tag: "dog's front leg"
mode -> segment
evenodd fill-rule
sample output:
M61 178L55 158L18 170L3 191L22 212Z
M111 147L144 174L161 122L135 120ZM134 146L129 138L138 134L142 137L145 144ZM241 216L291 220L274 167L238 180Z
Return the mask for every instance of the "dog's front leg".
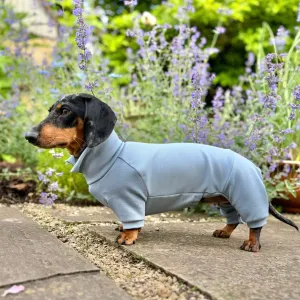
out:
M222 238L229 238L234 230L239 224L226 224L226 226L222 229L216 230L213 232L213 236L215 237Z
M115 229L117 231L123 232L123 224L119 224Z
M137 229L127 229L123 230L117 238L116 241L119 245L130 245L134 244L138 237L138 233L142 230L139 228L135 228Z
M261 247L260 240L260 235L262 227L257 227L259 228L250 228L249 237L249 239L245 241L244 242L242 246L239 248L242 250L253 252L257 252L259 251Z
M119 225L114 229L117 231L123 232L123 224L121 224ZM139 228L138 231L141 232L141 228Z

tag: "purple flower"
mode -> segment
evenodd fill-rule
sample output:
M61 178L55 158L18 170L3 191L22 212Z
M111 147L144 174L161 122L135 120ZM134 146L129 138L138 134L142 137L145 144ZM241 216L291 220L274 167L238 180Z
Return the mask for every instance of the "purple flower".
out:
M199 125L200 129L201 128L205 127L208 123L208 120L206 116L200 116L202 117L197 117L196 120L196 124Z
M198 108L201 104L202 103L201 99L195 99L191 101L191 108L193 109Z
M275 171L277 167L277 163L273 162L269 168L269 172L271 173Z
M257 142L258 143L261 139L261 134L259 130L258 129L254 129L253 131L252 129L251 135L247 138L245 138L245 145L248 146L249 150L252 151L256 149Z
M40 172L38 170L38 177L39 181L43 181L44 177L44 175Z
M76 16L81 16L83 11L82 8L78 7L76 7L75 9L74 7L73 14Z
M282 133L286 135L287 134L294 133L294 130L290 128L288 128L286 129L281 131Z
M214 31L215 33L220 34L224 34L226 32L226 28L225 28L221 26L217 26Z
M279 152L279 151L277 147L273 147L268 150L270 151L268 151L271 156L278 156Z
M64 15L64 11L60 9L60 10L57 11L57 16L63 16Z
M254 65L255 61L255 56L253 52L249 52L248 55L247 61L245 63L246 68L245 69L246 73L250 74L252 71L251 67Z
M195 12L195 9L193 5L191 4L193 4L193 0L185 0L184 2L188 5L184 7L182 7L182 10L184 10L188 12Z
M223 107L224 103L224 97L223 92L224 92L222 88L220 86L217 90L215 95L212 101L212 104L215 111L216 111Z
M52 176L55 171L53 168L48 168L45 173L47 176Z
M295 112L296 111L292 110L289 116L289 120L295 120L296 116Z
M49 205L47 206L53 205L54 201L59 197L55 194L53 193L49 193L43 192L40 194L40 197L39 202L44 205Z
M272 136L274 142L277 143L281 143L286 139L283 137L281 137L277 135L273 135L275 136Z
M85 87L88 91L92 91L94 88L99 86L99 83L96 81L92 82L89 82L89 83L85 85Z
M288 174L290 173L291 169L290 165L289 164L285 164L284 167L284 172Z
M300 100L300 85L299 85L297 86L296 86L293 92L293 94L296 100Z
M273 72L279 69L282 69L284 65L284 63L280 63L277 61L280 61L280 57L274 53L270 53L266 55L265 61L268 72Z
M283 26L280 26L277 31L277 34L275 38L270 40L270 44L274 44L273 43L280 49L283 49L286 43L286 40L289 35L289 30L285 30L287 29Z
M269 73L266 77L266 78L268 82L269 88L273 91L277 88L279 80L278 76L273 73Z
M46 70L40 70L39 69L38 74L43 75L45 75L47 78L50 74L50 72Z
M272 92L272 93L266 95L263 99L264 106L265 108L269 108L273 111L275 111L277 103L277 102L280 98L280 96L279 96Z

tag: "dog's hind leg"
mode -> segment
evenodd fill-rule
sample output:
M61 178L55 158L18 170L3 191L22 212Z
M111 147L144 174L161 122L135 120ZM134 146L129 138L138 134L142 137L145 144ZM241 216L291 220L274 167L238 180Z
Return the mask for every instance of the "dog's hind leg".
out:
M259 228L250 228L249 239L245 241L244 242L240 249L243 250L251 252L257 252L259 251L261 247L260 240L260 235L262 227L257 227Z
M223 238L229 238L231 234L238 225L238 223L236 224L226 224L226 225L223 229L219 229L214 231L213 234L214 237Z
M232 233L241 221L240 215L239 214L235 208L228 202L229 203L220 203L218 204L221 214L226 217L227 221L227 225L222 229L215 230L213 233L214 238L215 237L222 238L229 238Z

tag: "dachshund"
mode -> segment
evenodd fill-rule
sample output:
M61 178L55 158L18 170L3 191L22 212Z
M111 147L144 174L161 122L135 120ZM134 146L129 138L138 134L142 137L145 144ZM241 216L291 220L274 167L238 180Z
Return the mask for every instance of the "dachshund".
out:
M82 93L78 94L67 95L50 107L49 114L46 119L26 133L25 138L32 144L41 148L66 148L72 156L67 161L73 165L72 172L79 172L83 174L89 186L90 193L104 205L110 207L121 221L120 234L116 240L118 244L130 245L136 242L139 232L144 225L145 215L153 214L195 206L200 202L218 204L221 212L227 219L227 224L224 228L213 231L213 236L220 238L229 238L236 227L242 222L247 223L249 230L249 238L241 245L240 249L252 252L257 252L261 249L260 238L260 233L269 214L299 230L295 223L281 215L269 202L260 169L244 157L228 149L193 143L152 144L133 142L124 142L119 138L114 129L117 118L114 112L109 106L92 95Z

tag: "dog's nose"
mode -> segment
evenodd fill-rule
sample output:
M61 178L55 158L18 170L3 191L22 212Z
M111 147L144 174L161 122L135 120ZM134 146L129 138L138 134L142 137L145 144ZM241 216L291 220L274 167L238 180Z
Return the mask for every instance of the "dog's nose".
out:
M25 135L25 138L29 143L36 144L38 139L38 132L33 131L29 131L31 132L27 132Z

